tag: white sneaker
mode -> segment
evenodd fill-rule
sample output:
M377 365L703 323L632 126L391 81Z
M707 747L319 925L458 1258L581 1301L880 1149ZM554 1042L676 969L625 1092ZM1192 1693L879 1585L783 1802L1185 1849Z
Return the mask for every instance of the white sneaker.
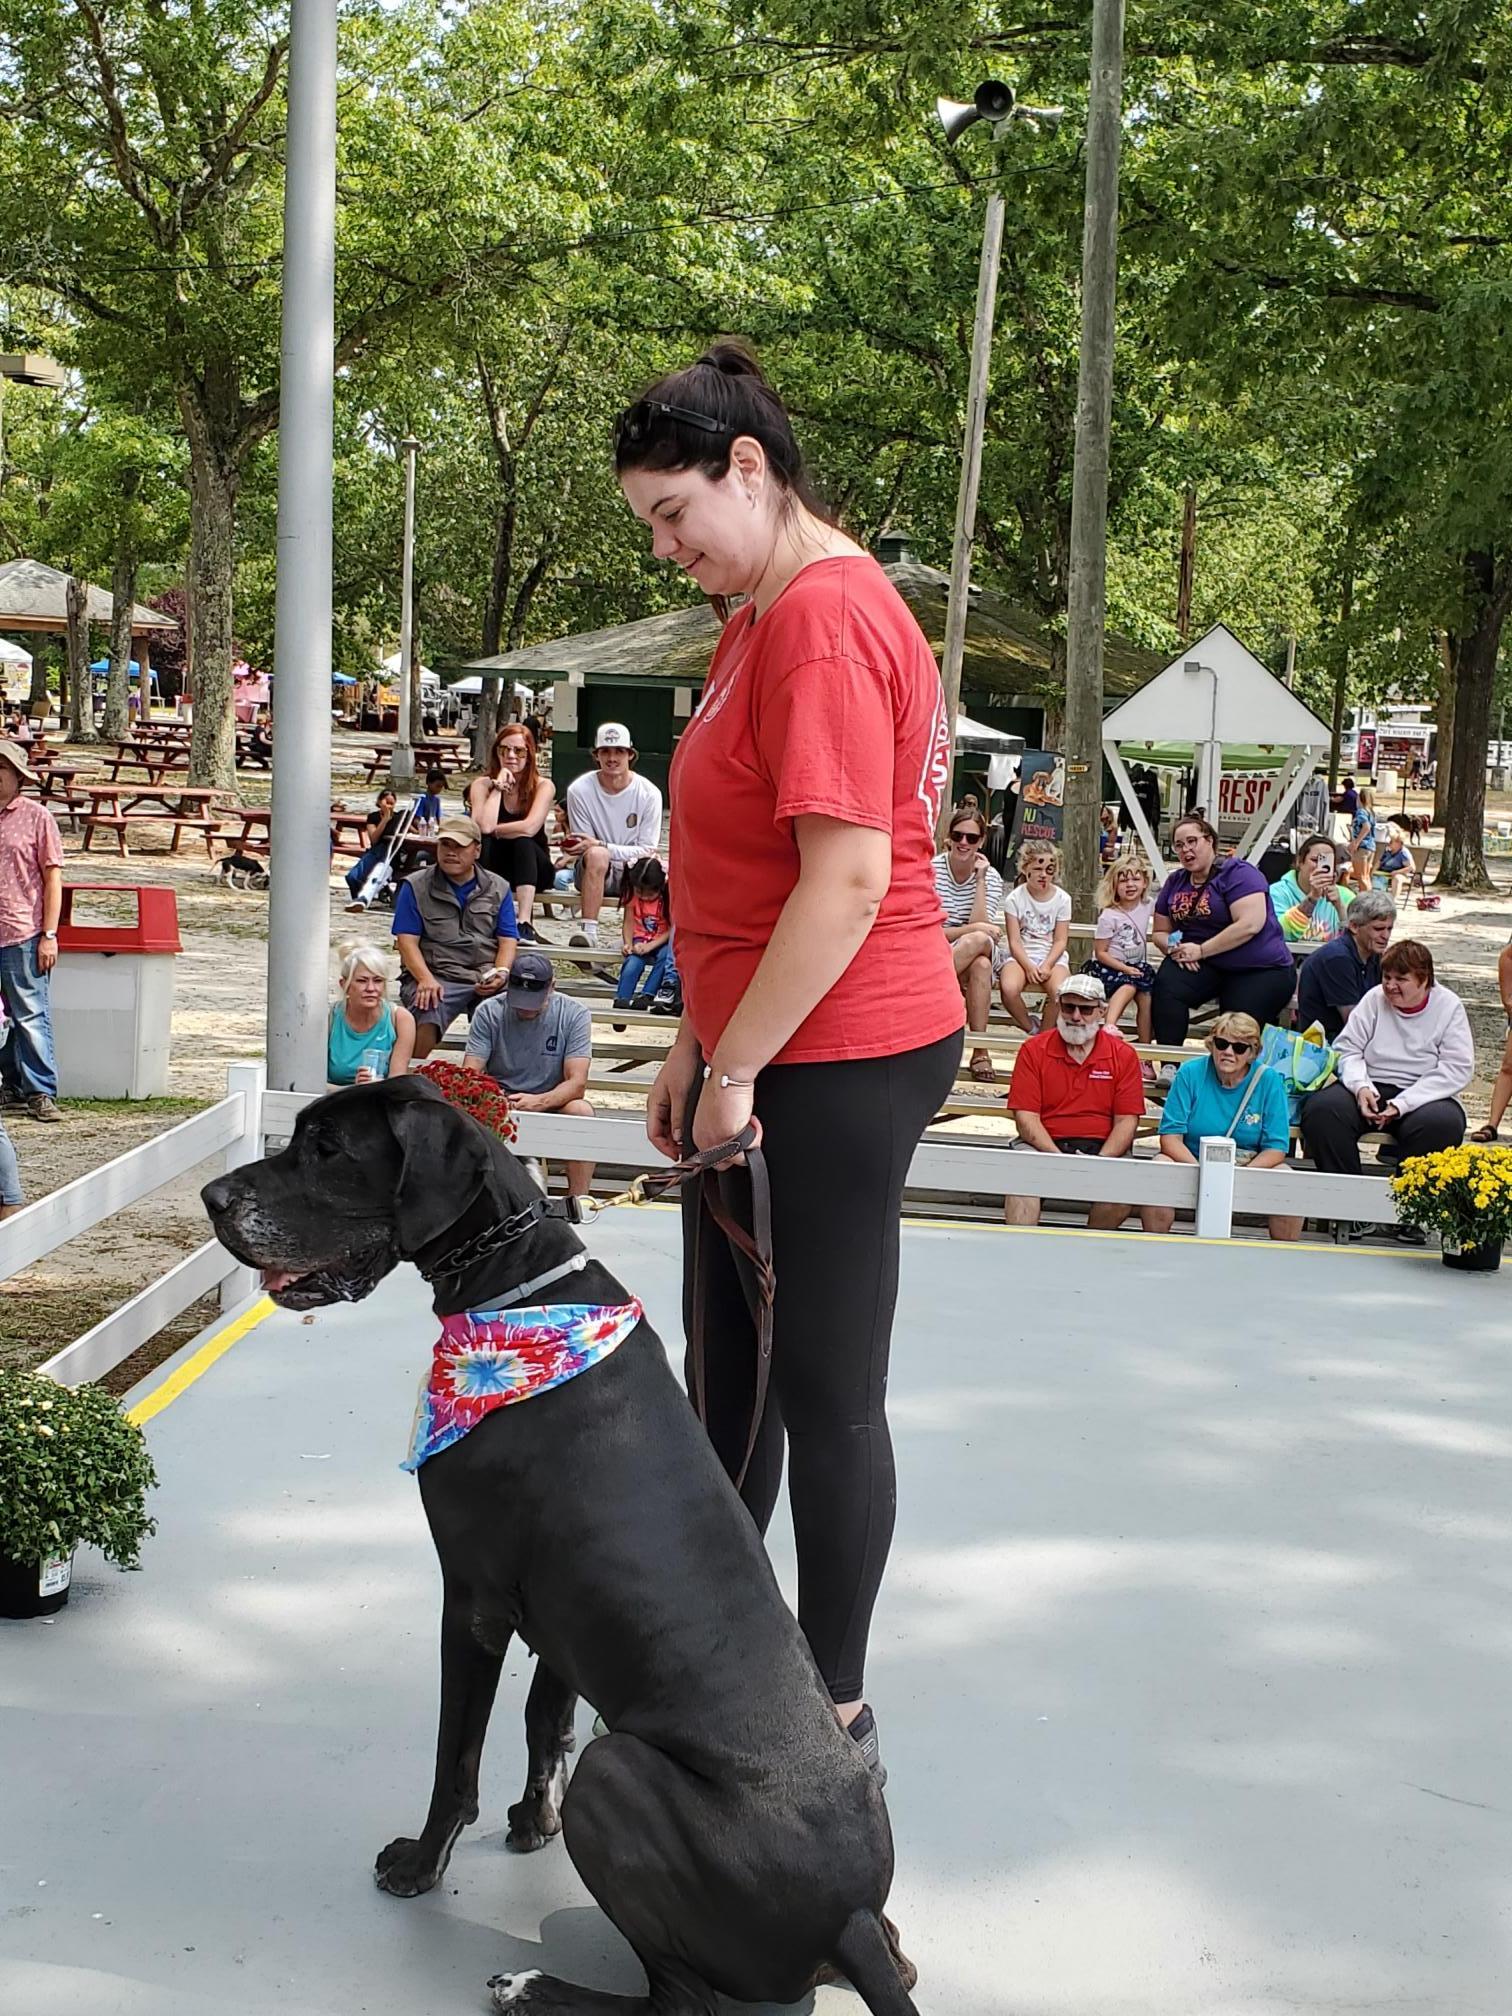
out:
M592 942L584 929L580 928L573 932L568 941L569 947L578 947L586 949L592 949Z

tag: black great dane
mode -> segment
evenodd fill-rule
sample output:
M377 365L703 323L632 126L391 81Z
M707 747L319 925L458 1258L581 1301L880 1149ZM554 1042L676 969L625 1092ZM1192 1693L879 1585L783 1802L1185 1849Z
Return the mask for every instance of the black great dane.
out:
M606 1995L533 1971L490 1982L497 2008L572 2016L714 2016L716 1991L744 2000L797 2001L820 1979L846 1977L877 2016L918 2016L909 1992L914 1976L882 1914L894 1867L889 1822L877 1785L839 1723L757 1534L670 1369L660 1339L643 1318L614 1352L563 1385L494 1411L419 1468L420 1493L443 1573L440 1723L432 1801L418 1837L394 1839L377 1857L376 1882L396 1897L425 1893L440 1879L460 1830L478 1817L480 1755L504 1655L516 1634L538 1658L525 1709L527 1784L509 1814L509 1845L532 1851L560 1831L586 1887L635 1950L649 1981L644 1996ZM488 1234L543 1200L507 1147L415 1076L338 1092L306 1107L286 1150L208 1184L202 1194L218 1238L290 1309L364 1298L399 1260L411 1260L433 1285L437 1316L489 1307L583 1253L570 1225L547 1218L488 1253ZM623 1305L631 1298L592 1258L527 1301ZM578 1696L595 1706L612 1732L587 1745L568 1784L566 1764Z

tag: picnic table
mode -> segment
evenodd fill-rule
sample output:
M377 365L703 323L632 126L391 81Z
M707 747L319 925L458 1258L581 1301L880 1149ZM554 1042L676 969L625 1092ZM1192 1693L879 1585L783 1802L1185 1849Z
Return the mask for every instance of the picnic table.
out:
M120 856L129 855L128 832L133 825L172 823L173 830L170 851L177 854L182 833L186 828L200 833L205 842L207 857L213 859L213 841L220 829L220 819L210 814L210 802L219 794L211 787L164 786L160 777L144 787L130 781L87 784L81 788L90 802L81 851L89 852L94 834L102 829L115 835Z
M155 748L148 744L128 740L115 743L108 776L113 781L118 780L123 769L127 767L146 769L151 774L148 781L156 787L170 771L187 770L190 759L188 748L170 745Z
M333 852L360 858L367 848L366 833L370 814L333 808L331 818ZM406 835L399 848L400 857L409 851L433 857L436 845L435 836Z
M440 768L447 772L448 779L472 767L470 751L466 744L455 741L426 740L413 744L417 789L423 788L423 773L430 768ZM375 783L380 775L386 775L390 767L395 744L371 745L372 754L364 766L367 783Z

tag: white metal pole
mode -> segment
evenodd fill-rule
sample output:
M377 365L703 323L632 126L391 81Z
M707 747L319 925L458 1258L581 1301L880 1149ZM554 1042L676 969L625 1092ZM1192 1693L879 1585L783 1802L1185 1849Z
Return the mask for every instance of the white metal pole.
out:
M405 460L404 517L402 566L399 700L396 739L391 759L390 776L395 784L407 784L415 778L416 770L411 734L413 703L413 571L416 459L420 443L408 434L400 444Z
M995 305L1006 204L1000 191L993 189L987 199L979 273L965 420L962 466L953 539L942 666L948 745L948 762L937 827L943 841L950 819L957 720L959 714L964 640L969 602L969 586L979 487Z
M275 1090L321 1091L326 1083L326 999L328 986L331 691L335 140L337 0L292 0L284 232L275 639L275 688L267 1048L268 1082Z

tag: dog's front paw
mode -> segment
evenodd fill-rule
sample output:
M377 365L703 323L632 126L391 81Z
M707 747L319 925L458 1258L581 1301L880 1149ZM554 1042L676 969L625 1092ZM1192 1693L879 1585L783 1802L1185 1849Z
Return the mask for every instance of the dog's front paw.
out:
M448 1857L444 1855L439 1859L423 1843L407 1837L398 1837L381 1850L375 1862L375 1882L379 1888L395 1896L410 1897L425 1893L437 1883L444 1871Z
M509 1808L506 1844L511 1852L523 1854L539 1851L562 1830L559 1812L549 1800L528 1795L524 1800Z

